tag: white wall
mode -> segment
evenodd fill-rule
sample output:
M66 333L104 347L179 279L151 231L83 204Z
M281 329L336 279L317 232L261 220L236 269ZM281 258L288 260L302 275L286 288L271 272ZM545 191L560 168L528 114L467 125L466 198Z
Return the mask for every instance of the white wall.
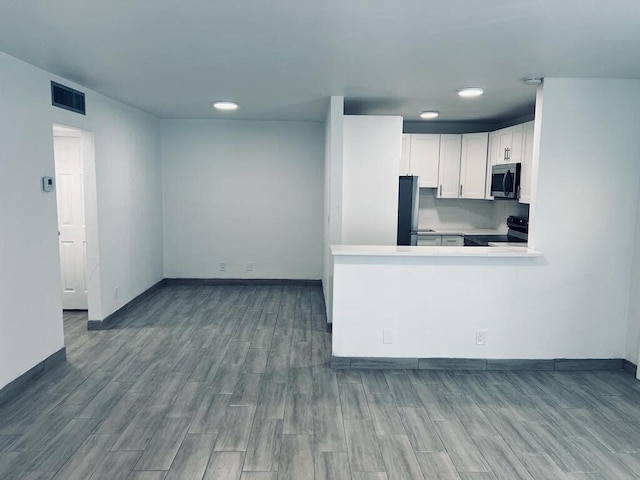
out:
M631 273L640 181L640 115L640 81L596 79L550 79L544 83L544 105L538 113L540 132L539 158L537 187L533 191L531 218L535 245L545 254L541 260L455 259L433 259L412 268L411 262L371 261L369 266L360 259L349 266L334 265L334 338L339 349L333 354L352 356L388 356L388 348L397 356L441 356L507 358L622 358L626 355ZM393 328L396 333L393 347L382 346L382 328ZM487 346L476 347L475 330L487 330ZM387 304L397 305L395 312L382 307Z
M344 116L344 139L342 201L342 234L341 243L347 245L395 245L397 241L398 177L402 137L402 118L391 116Z
M515 201L503 200L486 201L482 200L454 199L440 199L436 197L436 189L420 189L419 216L419 228L424 229L430 228L435 230L444 229L494 229L507 231L506 220L509 215L528 216L528 205L522 204Z
M324 223L323 288L328 323L331 321L333 286L333 266L330 245L341 243L342 229L342 180L343 170L344 96L332 96L329 101L325 123L324 182Z
M169 278L269 278L318 279L322 278L323 236L323 123L207 120L168 120L161 122L164 220L165 276ZM220 272L220 262L227 262L227 272ZM246 272L246 262L253 262L253 271Z
M639 207L635 222L636 227L634 247L632 257L632 276L630 284L630 299L626 341L625 359L637 365L640 364L640 209ZM637 202L640 206L640 195Z
M101 291L101 311L95 313L97 319L101 319L162 278L161 200L157 119L8 56L0 52L0 128L3 144L0 154L0 171L5 181L0 192L0 266L0 388L63 347L56 209L55 193L43 194L40 190L41 176L54 176L53 136L52 125L56 123L93 131L95 135L99 226ZM49 86L52 79L86 92L87 115L83 116L51 106ZM119 300L112 298L115 286L119 286Z
M88 100L89 123L84 127L95 132L97 193L102 301L102 319L159 281L163 279L162 208L162 186L160 160L159 128L157 119L140 111L109 99L92 95ZM118 298L113 294L118 287Z

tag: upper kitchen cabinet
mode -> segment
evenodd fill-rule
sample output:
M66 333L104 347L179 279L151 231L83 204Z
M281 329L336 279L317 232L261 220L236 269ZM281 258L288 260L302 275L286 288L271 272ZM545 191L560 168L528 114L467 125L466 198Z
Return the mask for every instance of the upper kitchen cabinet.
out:
M440 150L440 135L436 134L412 134L410 137L410 169L411 175L419 176L419 188L437 188L438 184L438 177Z
M534 130L534 121L523 124L523 143L522 150L521 173L521 180L520 187L519 202L529 204L531 200L532 167L533 155Z
M485 186L487 166L488 133L463 134L462 137L460 168L460 194L459 198L476 199L485 199Z
M493 132L495 143L492 150L491 164L510 163L517 163L521 161L523 138L523 125L521 124Z
M485 187L487 156L488 133L484 133L440 135L440 142L439 183L437 194L438 198L485 199Z
M462 135L458 134L442 134L440 137L440 147L439 164L438 183L437 198L459 198L460 194L460 166L462 139Z

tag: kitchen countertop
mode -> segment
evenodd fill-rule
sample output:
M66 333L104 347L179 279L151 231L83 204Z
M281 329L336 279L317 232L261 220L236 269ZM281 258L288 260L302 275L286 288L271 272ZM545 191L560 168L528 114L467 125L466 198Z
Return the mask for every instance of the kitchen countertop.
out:
M338 245L331 245L331 251L334 256L367 256L390 257L541 257L543 253L526 247L518 246L463 247L439 246L414 246Z
M457 236L472 235L506 235L506 230L484 229L480 229L462 228L460 229L443 229L432 231L425 229L419 229L411 233L417 233L418 236L426 236L449 235Z
M525 242L488 242L489 247L510 247L523 248L527 248L527 243Z

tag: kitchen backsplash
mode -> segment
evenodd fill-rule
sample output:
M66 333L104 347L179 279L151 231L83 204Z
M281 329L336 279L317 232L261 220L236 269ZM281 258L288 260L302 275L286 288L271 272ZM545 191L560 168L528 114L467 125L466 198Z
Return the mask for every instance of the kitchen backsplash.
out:
M425 229L430 228L435 230L455 228L474 229L493 229L506 230L506 218L511 215L528 217L529 206L512 200L497 200L491 201L451 199L439 199L435 197L436 189L420 189L419 218L419 229Z

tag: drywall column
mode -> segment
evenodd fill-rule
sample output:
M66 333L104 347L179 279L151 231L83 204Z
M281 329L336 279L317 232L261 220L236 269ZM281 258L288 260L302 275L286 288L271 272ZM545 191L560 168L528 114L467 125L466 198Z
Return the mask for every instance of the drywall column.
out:
M323 258L323 288L328 322L331 323L333 288L333 261L330 249L330 244L340 244L342 233L342 186L343 162L344 97L340 96L330 96L325 123L324 206L324 235Z
M398 176L402 145L402 117L394 116L344 116L344 144L342 190L342 232L341 245L395 245L397 240Z

